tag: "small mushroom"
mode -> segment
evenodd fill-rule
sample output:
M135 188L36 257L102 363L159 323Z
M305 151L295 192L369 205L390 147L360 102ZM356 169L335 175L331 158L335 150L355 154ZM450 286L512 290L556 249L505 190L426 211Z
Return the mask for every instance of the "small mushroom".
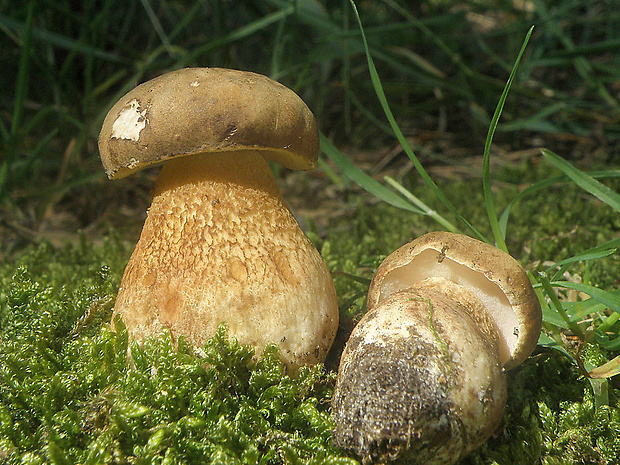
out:
M522 362L534 349L540 333L542 317L540 305L523 268L509 255L492 246L459 234L437 232L424 235L399 249L386 258L376 271L368 291L368 311L354 329L342 355L332 403L332 412L336 425L334 436L336 444L352 451L366 463L382 463L389 460L409 464L451 464L466 456L487 440L500 422L506 400L505 370Z
M147 167L163 163L142 233L123 275L114 310L122 318L131 337L141 340L168 327L174 338L183 335L197 347L205 343L223 321L240 343L252 345L259 355L267 343L280 343L280 356L292 371L303 365L324 361L338 327L338 305L332 277L321 257L301 229L280 194L268 162L272 160L292 169L313 169L318 158L318 133L313 114L292 90L264 76L248 72L214 68L189 68L164 74L134 88L113 106L104 121L99 138L100 155L109 179L119 179Z

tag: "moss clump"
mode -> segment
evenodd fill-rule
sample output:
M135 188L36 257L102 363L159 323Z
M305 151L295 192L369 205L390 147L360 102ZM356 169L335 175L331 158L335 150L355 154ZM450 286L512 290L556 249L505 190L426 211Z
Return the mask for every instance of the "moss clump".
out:
M599 464L615 464L620 456L620 411L617 400L618 391L612 388L609 405L596 406L590 385L580 374L577 368L557 352L544 351L525 362L523 366L508 373L508 402L500 430L478 451L463 461L461 465L499 465L518 464L522 465Z
M297 380L286 377L275 346L268 348L260 360L254 362L252 350L226 338L224 327L198 352L180 339L176 350L168 333L140 345L129 343L124 326L118 319L113 332L108 325L113 299L112 288L120 271L100 264L79 276L73 275L68 285L58 285L56 268L64 259L45 246L21 258L38 270L38 277L21 265L8 280L4 275L0 316L0 457L0 461L10 464L37 463L71 464L128 463L224 463L236 464L279 463L356 463L344 457L331 446L331 422L328 410L333 375L326 375L321 367L303 369ZM77 262L72 270L65 264L65 272L85 271ZM39 261L46 254L52 268ZM84 249L83 253L92 255L94 249Z

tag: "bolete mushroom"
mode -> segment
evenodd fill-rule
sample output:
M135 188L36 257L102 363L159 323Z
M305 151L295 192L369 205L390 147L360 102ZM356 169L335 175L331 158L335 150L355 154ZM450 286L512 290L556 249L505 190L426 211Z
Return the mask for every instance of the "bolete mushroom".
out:
M100 156L109 178L119 179L147 167L163 163L142 233L123 275L114 310L123 320L131 337L141 340L168 328L175 339L182 334L197 347L205 343L223 321L240 343L252 345L259 355L267 343L279 343L279 355L290 369L323 361L331 345L338 326L338 305L332 277L321 257L302 230L282 198L267 161L275 161L291 169L312 170L318 158L318 132L313 114L295 92L264 76L248 72L215 68L188 68L161 75L132 89L111 108L103 123L99 139Z
M354 329L342 355L332 403L332 412L336 425L334 436L336 444L353 451L365 463L392 461L410 464L452 464L479 447L495 430L501 419L506 400L505 370L522 362L533 350L540 334L542 317L540 305L525 272L516 260L493 246L459 234L437 232L424 235L390 254L377 269L368 291L368 311Z

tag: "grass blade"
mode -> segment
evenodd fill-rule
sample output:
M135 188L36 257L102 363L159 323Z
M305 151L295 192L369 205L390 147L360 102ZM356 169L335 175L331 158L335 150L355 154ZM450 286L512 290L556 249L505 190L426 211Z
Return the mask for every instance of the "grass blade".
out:
M528 195L537 192L541 190L570 180L571 179L564 175L560 175L545 179L536 183L530 185L517 194L506 207L499 220L501 230L504 237L505 237L507 230L507 225L512 208L519 200ZM620 178L620 170L615 171L611 170L605 170L603 171L597 171L589 172L588 175L592 178Z
M164 47L167 51L170 57L173 58L175 54L170 41L164 30L162 25L153 8L151 5L149 0L140 0L154 29L161 41Z
M434 210L429 207L420 199L408 190L394 179L388 176L385 176L385 180L398 192L404 197L423 211L427 215L432 218L449 231L452 232L459 232L457 227L452 224L440 215Z
M494 135L509 92L523 54L533 31L533 27L531 27L528 32L513 67L503 91L490 124L485 144L483 160L483 189L487 213L495 240L497 247L506 252L508 252L505 241L505 237L502 233L497 215L495 211L495 205L491 191L490 172L490 150Z
M560 287L575 290L586 294L605 305L615 312L620 313L620 296L614 294L586 284L567 281L553 281L549 283L554 287Z
M381 106L398 141L425 183L439 200L461 221L468 227L475 236L485 242L489 240L475 228L469 221L465 219L447 198L432 179L419 161L399 127L390 108L370 51L359 13L354 1L350 0L360 31L370 73L372 84Z
M618 374L620 374L620 355L610 361L590 371L588 374L591 378L600 379L605 378L609 378Z
M288 6L265 16L259 19L231 32L227 35L219 39L209 42L202 46L195 49L178 63L178 67L183 67L194 61L211 50L248 37L274 23L278 22L295 13L295 6Z
M320 136L321 150L341 169L343 173L366 190L380 199L393 206L419 214L425 214L424 211L408 202L398 195L368 175L354 164L346 157L322 134Z
M552 163L574 182L580 187L610 206L616 211L620 213L620 195L574 166L565 160L549 150L543 149L542 153L545 158Z
M547 268L546 272L549 272L555 268L558 268L551 280L559 279L570 265L577 262L594 260L604 258L613 254L617 251L617 247L620 247L620 238L617 238L600 245L587 250L566 259L562 260Z
M607 104L613 108L618 109L620 105L614 96L612 96L603 84L597 77L596 73L593 67L593 63L578 53L572 60L574 67L577 72L590 88L595 89L599 95ZM567 51L571 52L576 48L572 38L566 33L554 16L549 11L547 3L540 0L534 0L535 9L545 23L548 30L558 38Z
M14 107L11 129L11 136L15 138L20 127L22 122L22 116L29 82L31 54L31 43L34 15L34 9L36 2L31 2L28 9L26 24L22 34L21 51L16 87Z
M32 37L48 44L68 51L72 53L79 53L86 56L91 56L106 61L127 65L131 63L131 60L127 58L114 53L107 52L101 48L90 46L72 38L56 33L33 27L32 30ZM0 14L0 26L8 30L18 32L22 34L26 33L29 27L28 22L24 24L4 15ZM31 2L32 5L38 2Z
M539 273L536 276L537 281L541 284L553 307L565 323L567 328L568 328L582 340L585 340L585 335L579 325L569 317L555 292L554 293L553 286L558 282L551 283L544 273Z

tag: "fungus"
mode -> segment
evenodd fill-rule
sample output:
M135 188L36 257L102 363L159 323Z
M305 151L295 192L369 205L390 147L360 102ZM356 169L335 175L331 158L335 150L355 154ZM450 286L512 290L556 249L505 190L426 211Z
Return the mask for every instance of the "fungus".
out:
M196 346L204 344L224 321L240 343L252 345L260 355L266 344L279 343L281 358L292 371L303 365L323 362L338 327L338 305L332 278L322 258L301 229L280 194L268 162L275 161L291 169L314 169L318 155L318 133L313 114L292 90L264 76L248 72L215 68L188 68L164 74L134 88L112 107L103 123L99 139L100 156L109 178L118 179L155 164L164 164L153 189L152 202L138 242L123 275L113 313L123 319L131 337L141 340L168 328L174 338L183 335Z
M332 403L332 412L336 425L334 436L337 444L352 451L366 463L393 461L410 464L452 464L467 455L487 440L500 422L506 400L505 370L522 362L534 349L540 332L542 316L539 303L524 270L512 257L496 248L465 236L451 233L437 232L425 235L400 248L385 259L375 273L368 292L368 311L354 329L342 355Z

